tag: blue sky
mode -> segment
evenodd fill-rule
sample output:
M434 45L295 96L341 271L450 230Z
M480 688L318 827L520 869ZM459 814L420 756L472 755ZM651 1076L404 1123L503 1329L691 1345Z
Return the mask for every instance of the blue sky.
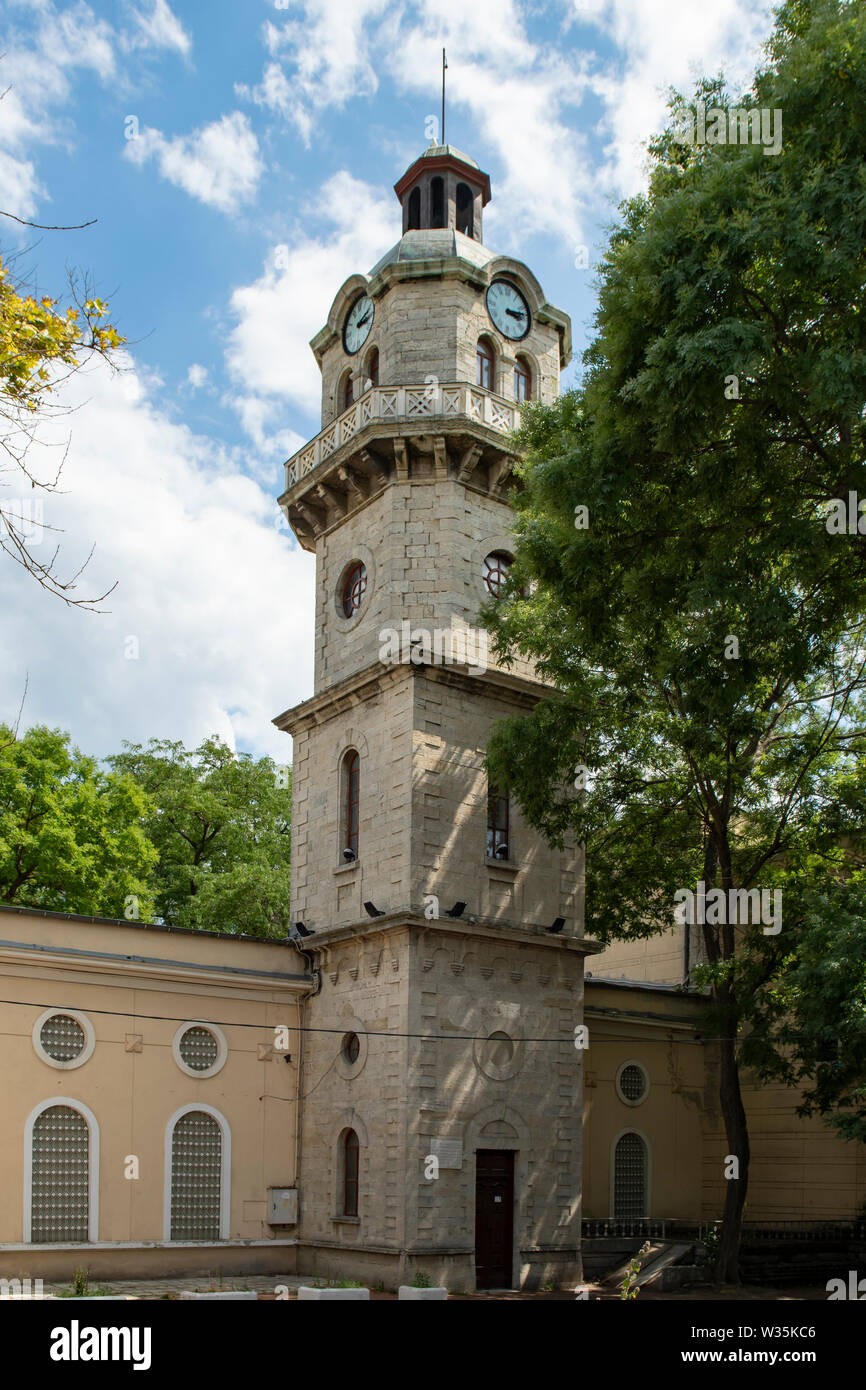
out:
M530 264L551 301L572 315L577 354L585 344L594 308L592 264L619 201L643 186L644 142L663 120L666 90L723 68L735 84L748 79L772 24L766 0L496 0L403 0L246 0L121 0L111 3L11 2L3 6L3 100L0 104L0 209L43 223L98 222L82 232L34 232L0 218L0 251L44 293L62 293L68 266L88 271L130 345L120 375L96 365L63 391L73 413L48 429L34 457L47 474L68 442L62 493L44 498L44 524L59 528L61 571L70 572L97 546L77 593L90 596L119 581L100 615L66 608L0 556L0 718L13 719L28 678L24 722L64 727L81 747L98 754L153 735L195 741L214 732L242 749L290 760L289 742L269 719L312 692L313 561L298 549L275 508L283 459L318 430L318 373L308 345L345 276L370 267L400 235L400 211L391 186L426 144L425 121L438 112L441 47L449 52L447 140L472 155L492 177L493 200L485 215L485 242ZM18 483L9 471L0 478L7 502ZM585 244L591 267L574 265Z

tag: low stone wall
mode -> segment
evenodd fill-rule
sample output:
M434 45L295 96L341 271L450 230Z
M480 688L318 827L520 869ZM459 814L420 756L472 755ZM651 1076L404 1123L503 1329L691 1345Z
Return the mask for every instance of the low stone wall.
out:
M276 1240L258 1243L218 1243L204 1246L96 1244L90 1245L30 1247L0 1246L0 1278L41 1278L46 1281L70 1282L76 1269L81 1266L88 1271L91 1283L114 1279L159 1279L190 1276L261 1274L288 1275L298 1273L297 1242Z

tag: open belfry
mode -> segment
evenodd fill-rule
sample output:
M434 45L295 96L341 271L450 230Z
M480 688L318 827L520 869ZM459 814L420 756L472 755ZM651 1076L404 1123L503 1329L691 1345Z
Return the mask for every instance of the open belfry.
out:
M322 374L322 431L288 461L281 506L300 544L316 556L315 687L312 697L274 721L293 737L292 912L320 987L306 1002L301 1083L298 1240L323 1273L352 1270L393 1282L421 1269L453 1290L561 1284L580 1278L582 1062L574 1031L583 1021L583 956L596 948L582 938L582 854L550 849L488 780L483 763L493 724L531 707L544 689L526 661L501 669L488 655L478 610L501 587L512 559L510 489L517 485L509 442L524 400L555 400L571 350L570 319L550 303L527 265L485 247L481 228L491 182L474 161L449 145L432 145L394 186L404 214L402 238L370 271L345 280L312 347Z

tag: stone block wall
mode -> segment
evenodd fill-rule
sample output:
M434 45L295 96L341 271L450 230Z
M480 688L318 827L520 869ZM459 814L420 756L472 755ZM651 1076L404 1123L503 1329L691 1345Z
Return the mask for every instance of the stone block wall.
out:
M430 377L441 383L476 382L476 349L479 336L485 335L495 349L494 391L509 398L514 398L513 370L517 354L527 359L532 371L532 397L549 403L558 397L560 386L560 340L556 328L535 318L527 338L515 343L497 332L487 313L485 295L487 285L497 273L498 258L493 258L483 270L446 260L423 270L409 262L390 268L391 278L385 290L375 294L375 316L370 335L358 354L346 354L340 332L322 355L322 428L342 412L340 387L348 370L353 376L355 400L364 391L369 375L369 359L374 347L379 351L379 384L384 385L426 384ZM508 260L508 274L518 282L534 312L540 306L531 281L513 270L516 263Z

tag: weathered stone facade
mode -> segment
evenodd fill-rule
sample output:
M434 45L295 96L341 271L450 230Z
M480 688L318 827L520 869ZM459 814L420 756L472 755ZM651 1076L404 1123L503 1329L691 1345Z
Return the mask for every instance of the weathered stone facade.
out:
M317 557L315 694L275 722L294 736L293 915L315 934L302 943L321 978L321 991L307 1003L302 1089L300 1241L324 1274L351 1267L393 1282L421 1269L457 1290L494 1277L476 1232L479 1156L513 1164L513 1189L489 1200L514 1204L498 1269L500 1282L530 1286L579 1278L582 1069L573 1034L582 1017L582 907L583 860L575 847L553 851L510 806L504 855L497 858L488 842L488 781L483 762L494 723L529 708L545 690L526 661L501 670L472 638L485 598L484 557L510 553L511 428L516 424L515 363L520 359L535 399L553 400L570 346L568 317L548 305L531 271L450 227L433 229L421 222L368 275L350 277L313 345L323 376L323 435L289 462L282 504L298 537ZM520 342L498 332L487 309L486 289L497 278L516 287L532 321ZM372 330L354 358L346 352L342 329L346 316L364 294L375 303ZM358 1213L345 1215L341 1152L347 1132L359 1139ZM358 754L357 850L348 848L346 753ZM446 646L438 661L410 646L422 633L458 631L467 638L464 650ZM435 166L482 187L484 176L447 150ZM346 574L365 566L364 598L354 611L343 606ZM476 381L479 338L493 351L491 390ZM336 422L348 372L353 373L356 401ZM343 1036L355 1034L361 1050L351 1063L340 1049ZM364 377L373 350L378 353L378 386ZM398 657L387 651L388 632L404 639ZM441 1143L447 1160L430 1176ZM411 197L414 174L396 186Z

